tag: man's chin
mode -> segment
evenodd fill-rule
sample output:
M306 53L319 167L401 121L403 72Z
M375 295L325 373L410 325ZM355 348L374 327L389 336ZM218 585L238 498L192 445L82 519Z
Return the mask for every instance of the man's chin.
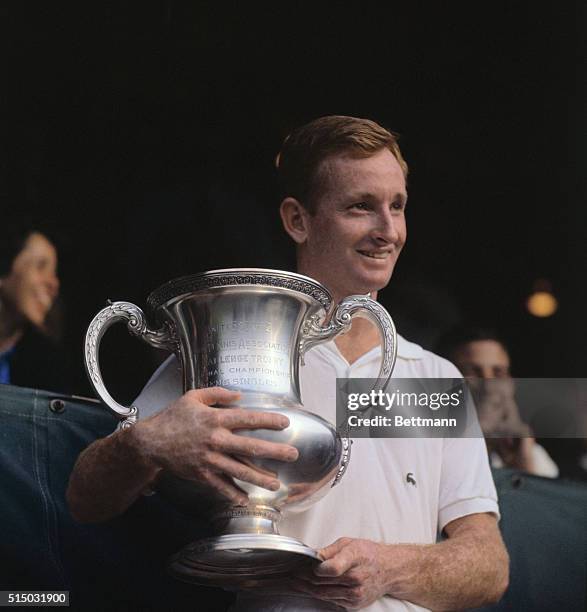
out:
M321 282L339 299L352 295L362 295L375 293L385 287L389 282L392 275L392 271L380 271L376 272L370 271L365 272L351 267L343 272L339 270L327 279L316 278Z
M388 273L383 275L371 275L367 278L362 276L354 285L353 294L370 294L378 292L387 286L390 281L392 274Z
M386 287L389 283L392 276L393 268L391 270L387 270L376 273L372 273L365 276L365 284L369 287L371 291L377 291L382 289Z

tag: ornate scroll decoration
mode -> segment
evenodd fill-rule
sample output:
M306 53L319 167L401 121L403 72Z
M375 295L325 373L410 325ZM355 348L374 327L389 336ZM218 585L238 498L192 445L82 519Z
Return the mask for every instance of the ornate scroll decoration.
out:
M345 333L350 329L353 316L362 316L374 322L379 328L383 342L383 356L377 386L385 386L391 375L395 362L397 350L397 336L392 319L383 306L368 296L354 295L346 298L340 302L327 325L321 325L323 318L318 314L312 315L306 322L303 328L299 345L299 351L302 365L304 365L304 354L312 347L323 342L334 339L338 335ZM349 427L347 423L344 437L341 437L343 447L341 461L338 471L331 486L338 484L346 471L350 458L352 441L349 435Z
M189 293L212 288L249 285L256 286L263 286L287 289L300 292L313 298L327 310L333 301L329 293L323 286L309 278L297 274L281 271L245 269L235 269L233 270L222 270L184 277L170 281L152 292L147 300L149 307L155 310L170 300Z
M104 403L120 417L126 418L120 426L125 427L135 424L137 417L137 408L133 406L129 407L122 406L111 397L103 381L99 365L99 348L102 337L110 326L119 321L126 321L129 333L140 338L152 346L162 349L176 351L178 347L178 342L170 325L165 323L159 330L153 330L148 327L143 311L135 305L129 302L110 302L108 306L101 310L93 319L86 333L84 352L86 369L95 390Z
M384 307L368 296L354 295L346 298L340 302L327 325L321 326L321 317L317 314L309 317L303 328L299 348L302 366L304 363L304 354L313 346L332 339L339 335L347 332L351 326L351 320L353 316L362 316L371 320L379 327L383 342L383 358L379 378L388 378L393 370L397 349L397 336L393 322Z
M347 437L341 438L342 446L342 451L341 462L339 468L331 485L331 488L335 486L339 483L346 471L350 460L351 454L352 440Z
M382 337L383 345L383 356L382 363L378 378L385 379L385 384L392 373L395 363L397 351L397 334L392 320L386 309L379 303L368 296L356 295L344 299L339 305L334 315L345 324L354 315L366 317L378 326ZM348 326L343 330L348 332Z
M313 347L319 344L333 339L338 335L346 333L351 328L351 314L337 308L331 319L326 325L321 325L324 319L323 315L315 314L309 317L304 324L299 345L300 362L302 366L305 365L305 353Z

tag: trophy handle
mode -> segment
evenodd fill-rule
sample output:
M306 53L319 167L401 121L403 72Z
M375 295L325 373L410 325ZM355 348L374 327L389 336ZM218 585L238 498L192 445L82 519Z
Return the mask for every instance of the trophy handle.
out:
M322 327L320 314L316 314L310 317L306 322L303 328L299 348L301 362L304 366L304 353L314 346L333 339L349 330L354 316L366 318L372 322L378 327L382 341L382 361L377 382L374 389L384 389L390 379L395 364L397 353L397 334L393 321L385 308L367 295L352 295L342 300L336 308L327 325ZM331 486L335 486L339 483L347 469L350 460L352 440L348 436L348 428L347 433L342 439L342 455L340 465Z
M85 338L84 354L86 370L92 385L100 399L122 420L120 427L124 428L133 425L137 421L138 409L134 406L127 407L120 404L109 394L102 377L99 362L99 350L101 339L108 328L119 321L126 321L128 330L130 334L138 337L148 344L156 348L176 351L178 345L174 332L169 324L164 324L159 330L153 330L148 327L144 313L139 307L129 302L119 301L111 303L96 314L89 326Z
M393 321L385 308L368 296L362 295L352 295L342 300L336 308L329 322L325 326L321 326L321 318L319 314L312 315L303 326L299 347L299 351L302 365L304 365L304 356L307 351L314 346L333 339L349 330L354 316L365 318L371 321L378 327L382 341L382 362L378 377L376 388L383 388L387 385L394 367L397 353L397 335Z

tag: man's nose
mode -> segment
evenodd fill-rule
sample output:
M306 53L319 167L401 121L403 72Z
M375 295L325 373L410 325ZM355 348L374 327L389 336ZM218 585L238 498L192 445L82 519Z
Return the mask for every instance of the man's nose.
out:
M489 366L480 366L479 371L479 377L485 381L490 380L494 378L493 369Z
M386 209L377 216L377 223L373 235L378 241L386 243L395 243L399 238L399 233L398 220L392 215L390 211Z

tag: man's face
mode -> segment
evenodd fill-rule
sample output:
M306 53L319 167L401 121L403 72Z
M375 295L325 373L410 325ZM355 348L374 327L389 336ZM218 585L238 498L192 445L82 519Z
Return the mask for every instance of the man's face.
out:
M9 301L19 316L37 326L41 327L57 296L59 288L59 281L57 275L57 253L52 243L39 233L33 233L26 241L23 248L14 260L10 274L2 282L2 292L5 299Z
M362 294L375 292L387 285L406 239L405 207L407 199L405 179L399 163L389 150L384 149L367 158L356 158L345 155L335 155L323 161L317 173L314 201L315 213L307 217L307 237L300 246L302 267L300 271L319 280L331 290L337 299L353 294Z
M473 377L485 379L494 378L505 378L510 376L510 359L508 354L504 348L499 342L492 340L480 340L470 342L458 347L453 356L453 361L465 377Z

